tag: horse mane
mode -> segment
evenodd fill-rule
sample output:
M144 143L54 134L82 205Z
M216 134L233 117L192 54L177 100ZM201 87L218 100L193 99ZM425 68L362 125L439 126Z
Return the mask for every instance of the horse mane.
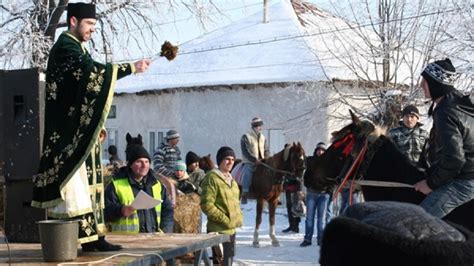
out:
M286 161L288 159L291 148L292 147L296 144L294 142L291 144L287 143L287 145L286 143L284 147L283 160Z
M386 136L387 128L387 127L379 125L375 125L374 131L368 135L367 140L368 138L369 143L371 143L375 142L378 138L382 136Z
M297 143L293 142L292 144L289 143L285 144L284 149L276 153L272 156L263 159L263 162L273 167L277 167L278 163L283 163L288 161L289 157L291 151L295 149L302 149L304 155L304 150L302 146L299 142Z
M333 132L332 133L331 143L337 142L342 138L346 136L350 132L354 132L358 127L364 136L365 134L370 144L374 142L381 136L386 135L387 127L379 125L374 124L367 120L357 120L347 125L340 130Z
M199 168L200 168L206 172L210 170L214 169L215 166L214 163L211 158L211 154L208 154L208 155L201 157L200 156L199 164Z

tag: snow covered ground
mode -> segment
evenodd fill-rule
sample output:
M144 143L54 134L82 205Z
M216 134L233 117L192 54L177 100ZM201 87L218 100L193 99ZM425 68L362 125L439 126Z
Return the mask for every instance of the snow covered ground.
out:
M280 247L272 247L269 235L268 211L265 207L260 230L260 248L256 248L252 246L254 228L255 222L256 202L253 200L249 200L248 204L241 205L244 216L244 222L242 227L237 230L237 240L236 255L234 258L234 265L290 265L294 266L301 265L319 265L319 246L315 245L316 241L315 234L313 237L313 245L303 248L298 245L303 241L304 233L304 217L300 225L300 234L293 233L289 234L280 232L284 229L288 227L288 221L286 209L283 205L277 208L276 221L276 231L277 237L280 242ZM205 215L203 215L203 230L205 233Z

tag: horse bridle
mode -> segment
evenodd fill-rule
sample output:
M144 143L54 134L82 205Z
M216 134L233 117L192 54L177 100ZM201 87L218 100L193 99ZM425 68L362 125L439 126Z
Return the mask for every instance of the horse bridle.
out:
M385 187L412 187L414 186L398 182L380 181L375 181L371 180L367 181L363 180L354 180L358 176L364 176L375 154L383 144L383 140L379 137L375 141L371 143L366 139L362 148L359 152L355 157L356 159L350 165L346 163L343 168L340 175L338 176L337 180L343 180L339 186L334 194L333 198L336 198L337 196L346 185L349 180L349 176L353 176L352 181L350 187L350 193L351 195L354 189L354 184L358 183L360 185L372 186ZM349 197L349 204L353 203L352 202L352 197ZM354 144L352 144L351 149L353 148ZM346 173L345 170L349 168ZM346 147L344 150L348 149Z
M271 166L263 162L260 162L261 166L262 165L271 171L277 173L283 174L284 177L295 177L297 176L297 170L299 170L296 166L292 167L294 168L294 171L292 172L285 170L278 169ZM290 161L291 161L290 157L289 156L285 162ZM303 156L303 165L305 161L304 155ZM284 182L284 178L280 181ZM290 163L291 165L291 162Z

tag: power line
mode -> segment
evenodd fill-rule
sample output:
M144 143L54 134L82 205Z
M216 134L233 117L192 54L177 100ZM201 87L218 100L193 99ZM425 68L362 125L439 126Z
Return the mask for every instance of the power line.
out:
M272 39L250 41L243 43L227 45L227 46L212 47L205 49L195 50L188 52L185 51L178 54L182 55L200 53L211 51L218 50L228 49L236 47L246 46L263 44L288 40L327 34L331 33L342 32L344 31L358 29L370 26L386 23L382 21L373 23L362 24L351 27L351 26L344 28L337 28L333 30L329 30L321 32L315 33L307 33L298 35L279 37L275 37ZM450 13L455 11L459 11L462 9L458 8L455 9L425 13L419 15L397 19L390 21L393 22L397 22L414 19L422 17L430 16L439 14Z
M257 45L270 43L283 41L300 38L309 37L333 33L338 33L346 31L364 28L370 26L379 25L387 22L380 21L380 22L361 24L353 26L349 26L342 28L338 28L331 30L322 31L315 33L307 33L301 34L276 37L270 39L266 39L250 41L239 43L227 45L221 45L217 47L212 47L180 52L179 53L180 56L184 55L214 51L219 50L230 49L238 47ZM424 17L436 15L440 14L451 13L455 11L461 11L463 8L453 8L453 9L433 11L422 13L418 15L395 19L390 22L399 22ZM120 62L130 61L134 61L142 59L143 57L140 58L120 60ZM158 58L160 52L151 56L151 58ZM209 34L205 34L194 38L197 39ZM472 4L471 7L474 7Z

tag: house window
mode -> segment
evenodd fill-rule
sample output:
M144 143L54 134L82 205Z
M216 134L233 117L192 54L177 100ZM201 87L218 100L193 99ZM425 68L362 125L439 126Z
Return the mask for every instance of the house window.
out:
M116 117L116 105L111 105L107 119L115 119Z
M121 150L119 146L118 145L118 129L116 128L106 128L107 133L107 137L105 141L102 144L102 155L103 163L108 164L109 162L108 158L109 160L108 147L111 145L115 145L117 148L118 154L120 154Z
M148 140L148 150L151 154L152 155L155 151L158 146L163 142L165 142L165 140L166 132L170 129L151 129L150 131L149 129Z
M279 152L284 148L285 142L285 137L282 129L269 129L268 132L268 143L269 147L270 155L273 155Z

